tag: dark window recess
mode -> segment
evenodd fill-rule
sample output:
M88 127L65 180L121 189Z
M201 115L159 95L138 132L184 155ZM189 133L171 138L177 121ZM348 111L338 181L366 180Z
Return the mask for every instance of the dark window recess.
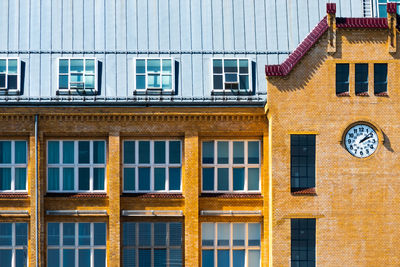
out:
M358 95L363 95L368 93L368 64L355 64L355 94Z
M316 242L315 231L316 219L305 219L291 219L291 267L315 267L315 262Z
M374 64L374 94L378 94L377 95L386 93L387 91L387 64L385 63L376 63L378 64Z
M315 188L315 142L316 140L315 135L291 135L291 192L300 191L309 188Z
M348 94L349 90L349 64L336 64L336 93L337 95L341 95Z

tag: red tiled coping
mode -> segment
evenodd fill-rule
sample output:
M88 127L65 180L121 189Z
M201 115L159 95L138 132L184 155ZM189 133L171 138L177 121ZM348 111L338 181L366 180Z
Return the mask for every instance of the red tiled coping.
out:
M166 193L124 193L120 196L125 197L130 197L149 198L169 198L167 199L174 198L183 198L183 196L182 194Z
M339 96L337 97L341 97L350 96L349 92L343 92L335 95Z
M382 92L380 93L376 93L375 96L388 96L388 93L386 92Z
M77 198L103 198L107 197L107 194L103 193L48 193L44 196L49 197L60 197Z
M397 11L397 3L387 3L387 12L390 13L396 13Z
M261 194L257 194L239 193L203 193L199 196L202 197L209 197L228 198L262 198L262 196Z
M336 12L336 4L334 3L327 3L326 8L327 6L327 10L326 10L328 14L335 14Z
M336 18L336 24L337 28L380 28L384 29L389 27L388 26L387 18Z
M362 93L357 93L356 96L369 96L368 92L360 92Z
M304 189L299 189L295 191L291 191L292 195L317 195L316 192L315 188L302 188Z
M30 196L26 193L0 193L0 198L27 198Z

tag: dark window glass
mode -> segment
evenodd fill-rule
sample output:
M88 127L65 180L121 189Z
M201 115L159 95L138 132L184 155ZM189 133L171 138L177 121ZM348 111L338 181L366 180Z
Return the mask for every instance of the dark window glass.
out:
M315 266L315 226L316 222L315 219L291 219L291 266L304 266L311 267Z
M135 141L125 141L124 144L124 163L130 164L134 164L135 162Z
M17 89L18 87L17 82L18 84L18 76L16 75L8 75L8 88L6 89Z
M383 63L378 63L380 64L374 64L374 94L377 94L387 92L387 64Z
M90 142L88 141L79 141L78 143L79 159L79 163L82 164L86 164L90 163Z
M315 187L315 135L291 135L291 190L292 192Z
M336 94L340 94L342 93L349 92L349 64L336 64Z
M355 64L355 91L356 95L362 93L368 92L368 64Z

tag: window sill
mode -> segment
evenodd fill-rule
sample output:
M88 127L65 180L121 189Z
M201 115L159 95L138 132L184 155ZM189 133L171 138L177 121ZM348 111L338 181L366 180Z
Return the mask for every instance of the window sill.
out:
M336 94L336 96L341 97L349 97L350 96L349 92L344 92Z
M211 91L211 95L218 95L218 96L222 95L226 95L233 96L231 95L243 96L241 95L245 96L252 95L253 92L251 90L247 91L234 90L228 89L226 90L213 90Z
M27 198L29 197L28 193L22 192L0 192L0 199L5 198Z
M295 196L302 196L306 195L313 196L317 196L317 194L315 189L314 187L312 188L304 188L292 189L292 190L291 194Z
M160 89L138 89L140 90L135 90L133 91L133 95L174 95L175 93L175 91L171 89L166 90Z
M0 95L12 95L12 96L16 95L20 95L21 93L19 89L2 89L4 88L0 89Z
M380 93L376 93L375 96L383 97L387 97L388 95L388 93L386 92L382 92Z
M55 193L51 192L46 194L45 197L58 197L77 198L103 198L107 197L107 194L105 193L64 193L66 192Z
M127 197L146 198L166 198L170 199L171 198L183 198L183 197L182 193L156 193L150 192L152 193L147 192L144 192L140 193L124 193L120 196L123 197Z
M262 198L262 197L261 193L223 193L218 192L214 193L201 193L200 197L203 198Z
M368 92L363 92L361 93L357 93L356 96L360 96L367 97L369 96Z
M55 93L58 95L69 95L86 96L93 96L98 94L98 91L93 89L94 90L82 89L60 89Z

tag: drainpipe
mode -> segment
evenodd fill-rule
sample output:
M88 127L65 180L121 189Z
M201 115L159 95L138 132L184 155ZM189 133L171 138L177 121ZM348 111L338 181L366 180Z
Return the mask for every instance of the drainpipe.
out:
M35 192L36 204L35 209L36 229L36 234L35 238L36 248L36 267L39 267L38 262L39 246L38 248L39 242L39 230L38 221L39 223L38 214L38 165L38 116L39 115L35 114Z

